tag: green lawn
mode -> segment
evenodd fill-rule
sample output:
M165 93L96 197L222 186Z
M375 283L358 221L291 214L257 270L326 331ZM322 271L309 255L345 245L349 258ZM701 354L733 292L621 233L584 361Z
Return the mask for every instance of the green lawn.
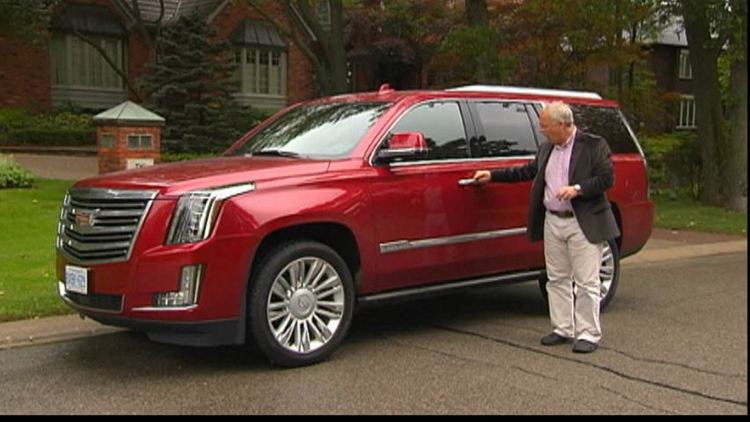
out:
M0 321L6 321L54 315L73 312L56 296L57 285L54 266L55 260L54 244L58 217L62 199L71 182L50 180L37 180L34 189L12 189L0 190L0 286ZM730 212L717 208L700 205L685 198L672 201L665 195L655 195L656 209L656 227L747 235L747 214Z
M685 196L680 196L675 200L670 200L666 192L652 197L656 204L655 227L670 229L676 229L740 235L747 235L747 213L732 212L719 208L707 206L693 201Z
M63 197L71 182L52 180L37 180L33 189L0 189L0 260L0 321L16 320L72 312L56 295L55 256L55 240L58 217Z

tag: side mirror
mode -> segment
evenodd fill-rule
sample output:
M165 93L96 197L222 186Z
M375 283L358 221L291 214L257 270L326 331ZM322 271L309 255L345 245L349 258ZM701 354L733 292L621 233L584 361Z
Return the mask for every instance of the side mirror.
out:
M388 143L388 148L381 149L377 155L379 159L390 160L397 158L409 158L425 154L428 150L427 143L422 132L399 132L391 134Z

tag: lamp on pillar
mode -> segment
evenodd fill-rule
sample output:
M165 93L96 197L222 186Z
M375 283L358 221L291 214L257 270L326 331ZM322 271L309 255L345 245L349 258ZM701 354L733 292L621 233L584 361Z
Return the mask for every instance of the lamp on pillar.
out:
M160 152L162 129L165 123L164 118L130 101L126 101L121 104L94 116L93 121L97 129L97 149L99 174L115 171L151 166L160 160Z

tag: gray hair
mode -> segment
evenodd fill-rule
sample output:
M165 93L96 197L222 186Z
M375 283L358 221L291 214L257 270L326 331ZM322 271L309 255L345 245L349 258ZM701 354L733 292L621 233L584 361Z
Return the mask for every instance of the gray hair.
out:
M544 109L549 116L553 121L563 123L568 126L574 124L574 119L573 114L571 109L568 105L561 101L555 101L546 105Z

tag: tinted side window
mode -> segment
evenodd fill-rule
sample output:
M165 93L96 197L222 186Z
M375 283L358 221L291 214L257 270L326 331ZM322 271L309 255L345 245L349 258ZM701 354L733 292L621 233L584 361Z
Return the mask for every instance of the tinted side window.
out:
M525 104L510 102L478 102L474 104L477 112L481 127L479 138L471 142L472 157L495 157L512 156L535 155L537 146Z
M458 102L433 102L426 104L420 105L406 113L390 132L422 132L430 148L427 156L419 157L418 160L428 160L466 158L469 156L465 130Z
M639 151L622 119L617 108L586 105L581 105L571 104L571 108L573 112L576 126L582 130L606 138L612 153L638 153Z

